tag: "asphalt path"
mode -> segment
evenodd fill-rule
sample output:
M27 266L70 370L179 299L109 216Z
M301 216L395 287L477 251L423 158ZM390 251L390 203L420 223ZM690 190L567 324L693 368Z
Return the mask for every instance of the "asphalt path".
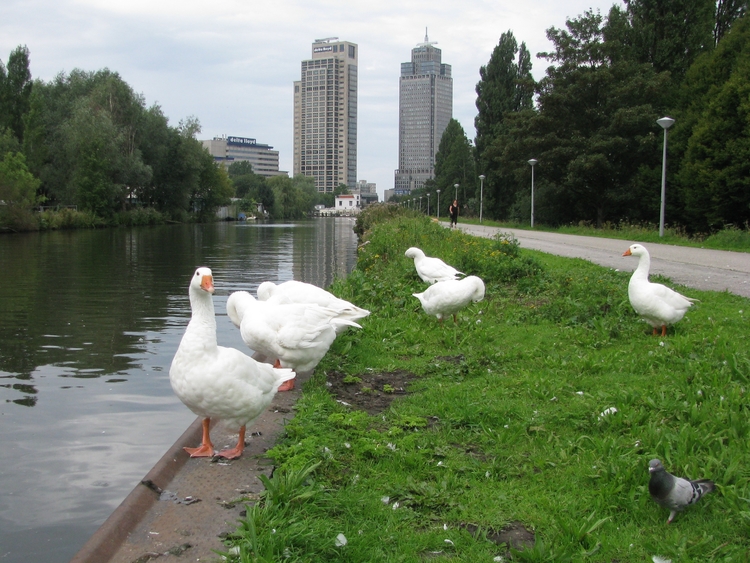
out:
M702 290L717 291L726 291L745 297L750 297L750 253L745 253L651 243L643 243L650 253L651 259L650 273L669 277L674 283ZM566 257L581 258L603 266L623 271L634 271L638 263L638 258L621 256L634 241L583 236L465 224L459 224L458 228L468 234L490 238L499 232L512 234L519 242L521 247Z

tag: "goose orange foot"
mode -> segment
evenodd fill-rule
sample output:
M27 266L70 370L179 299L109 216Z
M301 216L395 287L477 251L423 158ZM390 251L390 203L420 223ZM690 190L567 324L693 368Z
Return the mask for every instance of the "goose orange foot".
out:
M237 444L234 448L229 449L220 451L218 455L227 459L237 459L241 456L244 449L245 433L246 427L242 426L239 432L239 436Z
M202 428L203 432L202 437L202 442L200 446L195 448L183 447L184 450L192 457L212 457L214 454L214 447L210 440L209 430L210 422L210 418L204 418L202 422Z

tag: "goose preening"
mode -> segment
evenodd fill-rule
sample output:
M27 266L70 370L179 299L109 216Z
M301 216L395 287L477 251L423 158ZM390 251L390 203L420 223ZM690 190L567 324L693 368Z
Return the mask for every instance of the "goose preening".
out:
M465 275L464 273L447 264L438 258L431 257L427 257L421 249L415 247L411 247L405 251L405 256L413 259L416 270L420 278L424 281L431 284L435 283L439 281L454 280L461 276Z
M362 328L358 323L338 317L338 310L313 304L279 304L257 300L247 291L237 291L230 295L226 303L228 317L240 330L244 342L253 350L274 361L274 366L291 368L298 372L306 372L314 369L327 352L336 337L337 331L341 325ZM280 391L294 389L294 380L290 379L280 387Z
M348 301L337 297L325 290L314 285L294 280L290 280L279 284L267 281L260 284L257 290L258 300L279 304L314 304L336 310L339 318L355 322L369 315L370 311L356 306ZM340 324L335 328L339 333L348 327L344 324Z
M460 280L450 280L437 282L421 293L412 294L421 302L424 311L429 315L435 315L442 322L444 317L452 314L456 323L456 313L471 303L481 301L485 294L485 286L482 280L476 276L468 276Z
M243 452L246 426L255 420L270 404L281 384L296 377L292 369L277 369L270 365L257 362L239 350L218 346L216 334L216 323L212 295L214 291L212 272L209 268L202 267L197 269L190 282L189 291L192 315L170 367L170 383L175 393L186 406L197 415L203 417L203 432L201 445L196 448L183 448L193 457L209 457L214 455L214 448L209 435L210 418L220 419L233 428L239 428L239 437L236 447L218 453L231 460L240 457Z
M689 308L697 300L683 295L661 284L650 282L648 278L650 266L650 256L646 248L640 244L633 244L624 252L623 256L637 256L639 260L638 266L631 277L628 288L628 294L631 305L637 314L646 322L652 326L654 335L659 334L657 329L661 328L661 335L665 337L667 326L675 323L682 319Z

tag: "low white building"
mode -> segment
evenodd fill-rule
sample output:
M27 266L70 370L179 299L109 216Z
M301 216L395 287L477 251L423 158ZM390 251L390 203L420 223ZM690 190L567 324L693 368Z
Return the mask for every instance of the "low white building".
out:
M337 213L344 214L357 214L361 209L361 198L359 193L353 194L345 194L336 196L334 208Z

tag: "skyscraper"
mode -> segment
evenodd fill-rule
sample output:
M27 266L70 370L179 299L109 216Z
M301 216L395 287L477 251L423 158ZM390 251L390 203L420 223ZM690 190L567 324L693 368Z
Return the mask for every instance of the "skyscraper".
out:
M312 58L301 62L301 79L294 82L294 138L293 173L313 177L318 192L332 192L339 184L345 184L351 189L356 188L357 176L357 74L358 48L356 44L332 38L317 39L312 45Z
M401 63L399 98L399 167L395 172L395 195L403 195L423 186L426 180L434 178L435 157L443 133L452 117L452 90L451 65L441 63L441 51L430 42L426 32L425 41L412 49L411 62Z

